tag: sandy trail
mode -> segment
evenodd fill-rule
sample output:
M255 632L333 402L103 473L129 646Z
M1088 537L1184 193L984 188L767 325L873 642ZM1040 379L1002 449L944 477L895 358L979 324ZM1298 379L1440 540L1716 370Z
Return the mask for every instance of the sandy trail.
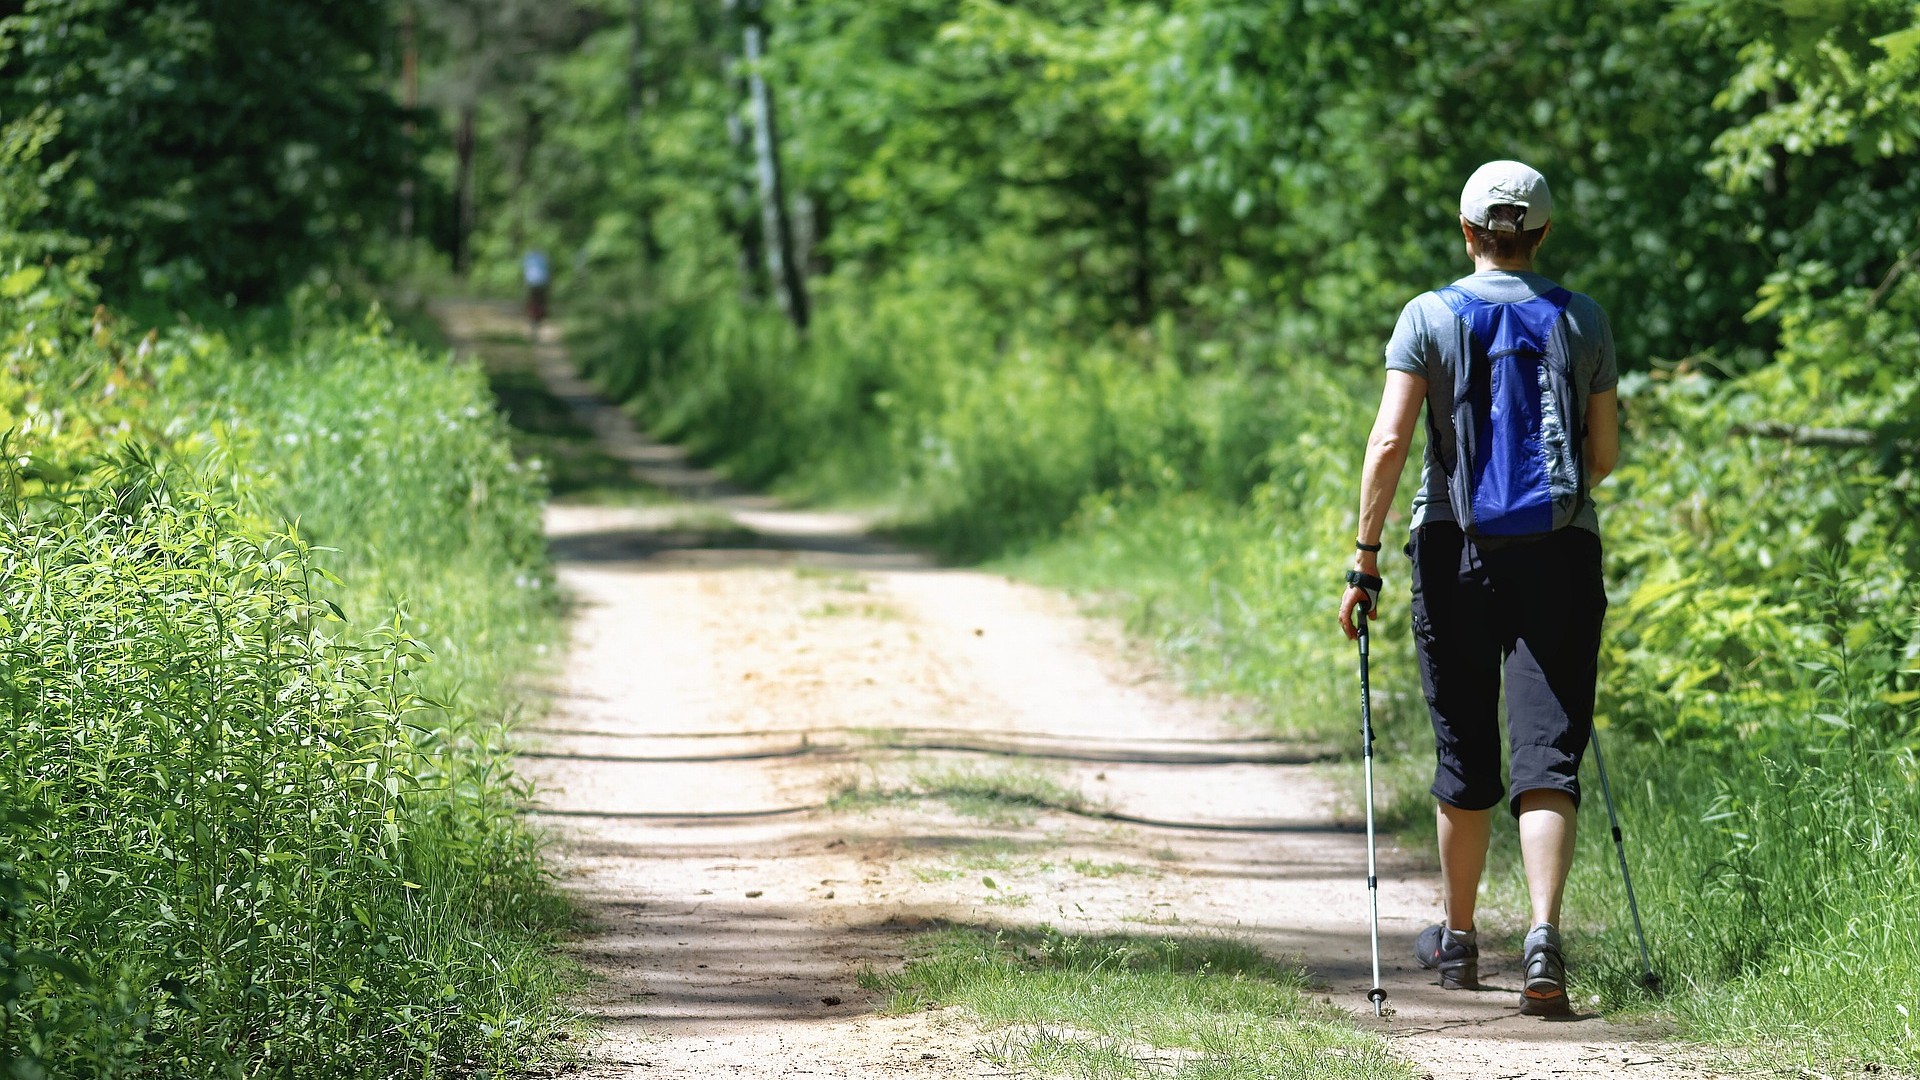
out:
M564 879L595 927L573 949L597 978L581 1005L605 1026L588 1072L597 1077L1013 1076L980 1052L987 1038L956 1009L889 1018L855 980L862 967L899 965L907 937L933 920L987 926L1050 924L1066 932L1224 933L1304 961L1330 997L1433 1077L1710 1076L1681 1049L1593 1016L1549 1023L1517 1016L1517 957L1483 959L1487 993L1443 992L1409 960L1407 942L1438 910L1437 882L1422 859L1382 844L1381 931L1393 1017L1376 1021L1369 1007L1364 837L1309 748L1264 741L1225 704L1185 698L1111 626L1082 617L1064 598L985 573L944 569L869 538L855 516L794 512L736 490L638 433L574 374L557 343L534 350L540 376L643 481L680 499L670 506L551 506L546 521L561 583L578 605L550 713L531 730L523 770L537 780L545 818L562 836ZM885 789L918 769L1037 769L1087 798L1091 813L1045 810L1024 821L963 817L932 802L826 806L838 791ZM482 349L515 329L512 316L493 306L448 303L438 312L456 338Z

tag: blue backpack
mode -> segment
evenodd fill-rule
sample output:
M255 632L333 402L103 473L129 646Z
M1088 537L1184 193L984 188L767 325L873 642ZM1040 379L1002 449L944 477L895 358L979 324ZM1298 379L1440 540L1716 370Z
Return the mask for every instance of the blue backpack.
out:
M1456 314L1466 330L1468 362L1455 373L1453 418L1457 444L1452 455L1441 451L1453 513L1465 533L1476 538L1513 538L1543 534L1568 526L1585 503L1586 489L1582 452L1584 417L1577 415L1567 331L1562 317L1573 294L1563 288L1519 302L1492 302L1452 285L1435 292Z

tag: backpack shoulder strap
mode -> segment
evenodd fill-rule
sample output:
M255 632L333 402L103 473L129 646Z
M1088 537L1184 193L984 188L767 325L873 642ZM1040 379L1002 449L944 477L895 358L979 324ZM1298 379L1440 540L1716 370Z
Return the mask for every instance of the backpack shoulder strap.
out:
M1481 361L1480 356L1486 352L1486 344L1475 330L1475 310L1485 305L1487 301L1455 285L1448 285L1434 291L1434 295L1443 301L1456 316L1460 328L1463 351L1462 362L1453 373L1455 406L1464 399L1470 388L1474 369Z
M1458 317L1466 318L1472 307L1487 302L1456 285L1449 284L1433 291Z
M1548 293L1542 294L1533 302L1551 305L1554 319L1543 335L1543 345L1550 345L1542 351L1552 362L1558 352L1557 361L1562 369L1562 374L1570 380L1572 364L1571 349L1565 313L1574 295L1571 291L1563 287L1557 287ZM1550 343L1558 343L1559 349L1552 348Z

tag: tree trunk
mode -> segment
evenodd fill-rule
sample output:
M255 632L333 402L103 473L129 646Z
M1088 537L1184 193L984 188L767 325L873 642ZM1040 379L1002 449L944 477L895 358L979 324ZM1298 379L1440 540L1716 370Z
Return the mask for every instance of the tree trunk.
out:
M1131 282L1132 302L1136 325L1145 326L1151 323L1155 312L1152 217L1153 184L1151 159L1137 142L1131 152L1128 206L1133 253Z
M512 200L515 214L511 232L511 241L514 252L524 251L527 241L528 218L533 216L528 189L532 171L533 160L541 136L542 114L530 106L524 106L520 144L515 157Z
M417 21L414 5L409 2L403 11L401 31L402 39L402 91L407 117L403 124L403 138L405 145L403 164L404 171L399 186L399 210L398 233L403 244L412 239L416 217L416 193L414 144L417 133L413 116L419 104Z
M637 139L640 121L644 111L646 29L644 0L630 0L628 10L630 37L627 61L627 86L626 121L629 134Z
M456 136L456 226L454 242L454 262L456 272L465 276L471 269L470 241L476 222L474 166L476 106L470 101L461 105Z
M748 156L748 136L737 105L746 96L744 80L739 74L740 62L728 54L724 64L724 80L733 91L732 104L727 113L726 127L734 165L734 181L729 187L727 207L727 225L738 236L737 259L742 301L750 305L757 302L762 294L760 269L761 261L760 230L752 224L752 196L745 181L744 164Z
M793 262L803 281L814 271L813 254L818 234L817 225L816 203L807 192L801 191L794 194L792 201Z
M764 29L757 0L749 0L745 5L744 47L753 123L753 143L761 207L763 246L769 274L781 308L798 329L806 330L810 317L810 307L802 270L794 256L792 229L786 207L772 92L760 67L764 57Z
M1769 197L1777 199L1785 196L1787 189L1788 155L1784 145L1774 144L1768 150L1769 164L1762 177L1763 192ZM1780 86L1776 85L1767 90L1766 103L1769 112L1779 109L1783 102Z
M647 35L645 0L630 0L628 9L630 33L627 75L626 131L638 181L636 214L642 260L645 267L656 265L664 254L653 226L651 193L646 185L651 172L651 162L643 124L648 102L646 57Z

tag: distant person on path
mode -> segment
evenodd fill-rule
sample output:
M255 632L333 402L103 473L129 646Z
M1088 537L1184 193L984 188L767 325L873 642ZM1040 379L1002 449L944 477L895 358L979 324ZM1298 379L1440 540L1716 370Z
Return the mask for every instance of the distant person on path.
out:
M522 274L527 293L526 310L532 337L537 340L542 322L547 318L548 300L551 273L548 257L542 250L530 250L522 258Z
M1351 639L1358 605L1377 613L1381 583L1376 554L1424 402L1429 443L1411 523L1412 630L1435 739L1435 782L1445 919L1417 935L1415 957L1449 988L1476 988L1478 953L1474 916L1495 807L1503 801L1516 817L1531 903L1531 929L1525 937L1522 1013L1555 1016L1569 1012L1559 926L1563 890L1574 852L1580 765L1592 728L1604 595L1598 518L1589 495L1618 461L1617 366L1608 318L1596 302L1532 271L1534 257L1549 230L1553 206L1545 178L1521 162L1494 161L1474 172L1462 191L1458 221L1475 273L1408 302L1386 347L1386 389L1364 454L1355 563L1339 608L1339 624ZM1502 786L1502 753L1496 705L1505 670L1511 789Z

